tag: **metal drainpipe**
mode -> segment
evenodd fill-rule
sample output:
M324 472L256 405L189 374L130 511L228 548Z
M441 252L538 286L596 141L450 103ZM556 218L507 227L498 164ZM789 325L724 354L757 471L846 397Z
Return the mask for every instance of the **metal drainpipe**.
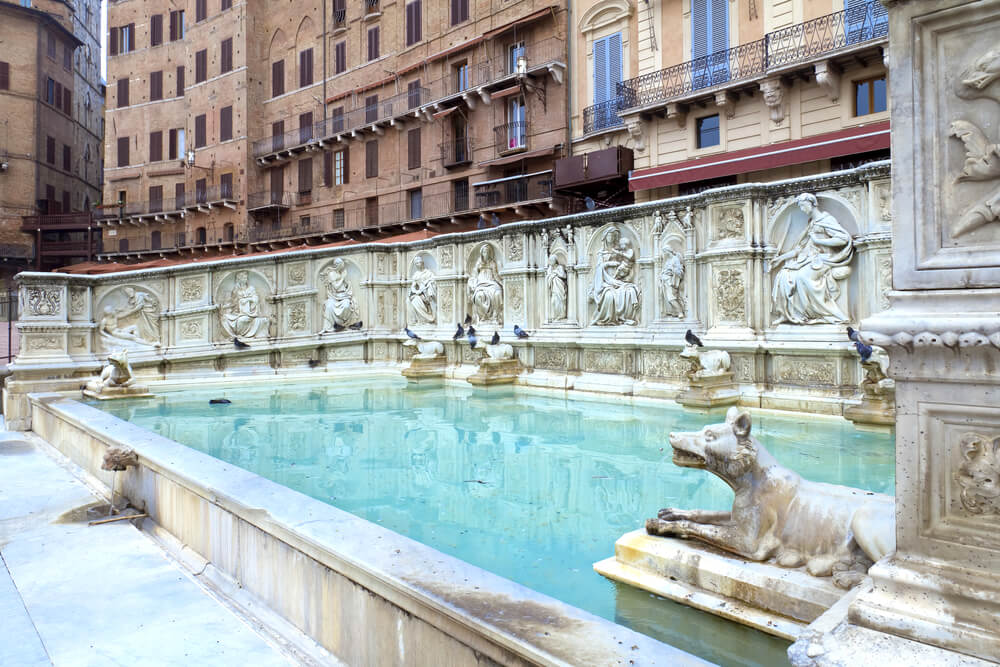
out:
M571 124L572 114L573 72L574 74L573 60L572 7L573 3L572 0L568 0L566 4L567 5L566 20L567 30L566 34L567 54L567 68L565 73L563 85L566 89L566 148L564 152L566 157L572 156L572 128Z
M328 46L327 23L327 1L323 0L322 5L323 22L322 20L323 47L322 51L323 55L323 93L322 104L323 120L327 120L327 77L328 73L327 68L327 63L328 57L327 50Z

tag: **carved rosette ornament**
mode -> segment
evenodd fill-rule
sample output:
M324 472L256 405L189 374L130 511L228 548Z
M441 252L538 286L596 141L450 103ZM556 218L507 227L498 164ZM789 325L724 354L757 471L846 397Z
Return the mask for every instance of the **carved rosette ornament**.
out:
M972 514L1000 514L1000 437L990 437L975 433L968 433L963 436L959 444L963 461L954 476L956 481L961 488L960 501L963 507Z
M715 274L715 293L717 310L722 319L742 322L745 318L745 289L742 272L738 269L722 269Z
M743 207L731 207L720 210L716 224L716 238L719 240L740 240L744 238L745 221Z

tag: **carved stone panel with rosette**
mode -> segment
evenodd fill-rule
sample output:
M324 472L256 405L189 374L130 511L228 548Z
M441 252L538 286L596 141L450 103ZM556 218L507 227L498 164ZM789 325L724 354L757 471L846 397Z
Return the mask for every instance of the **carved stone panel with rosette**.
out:
M730 206L718 209L715 213L714 240L719 241L739 241L745 239L745 220L744 211L742 206Z
M744 324L746 317L746 291L744 273L741 268L733 267L716 268L713 283L717 319L722 322Z
M179 291L181 302L185 303L198 302L202 300L204 293L204 283L203 278L199 277L181 278Z

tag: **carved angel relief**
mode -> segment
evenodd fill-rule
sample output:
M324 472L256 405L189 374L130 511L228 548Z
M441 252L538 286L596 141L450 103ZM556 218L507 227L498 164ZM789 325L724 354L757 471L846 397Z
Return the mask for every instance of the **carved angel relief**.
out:
M973 122L957 118L950 124L949 135L963 142L966 155L962 171L955 179L956 184L966 181L991 181L1000 178L1000 143L992 143L981 128ZM957 96L963 99L988 98L1000 103L1000 97L987 91L1000 76L1000 45L996 45L972 63L959 78ZM1000 219L1000 187L967 209L952 226L952 237L958 237Z
M975 433L968 433L961 439L960 444L963 460L954 478L962 489L960 499L962 506L972 514L1000 513L1000 437L992 438Z

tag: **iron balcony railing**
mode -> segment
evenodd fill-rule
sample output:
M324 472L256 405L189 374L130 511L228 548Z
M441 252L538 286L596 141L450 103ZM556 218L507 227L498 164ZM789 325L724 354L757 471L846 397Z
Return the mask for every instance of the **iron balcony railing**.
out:
M39 230L45 231L86 229L93 224L94 219L90 213L69 213L67 214L53 214L22 217L21 231L30 233ZM117 209L113 209L115 213L117 216Z
M619 83L618 96L622 101L622 110L656 104L706 88L761 76L773 69L807 61L819 55L847 47L885 38L888 34L888 18L885 6L877 0L768 33L762 39L708 55Z
M487 209L533 201L548 199L552 197L552 170L519 176L515 176L477 183L473 183L475 201L474 204L477 209Z
M379 12L379 0L364 0L366 14L370 14Z
M502 154L525 150L527 149L528 139L528 121L515 121L494 128L497 154Z
M222 202L232 202L236 201L235 192L235 186L223 185L215 185L202 188L196 187L194 191L185 195L184 200L184 208L194 208L200 205Z
M440 144L441 157L443 165L445 168L471 163L473 154L473 143L471 137L464 137L456 139L448 140Z
M346 8L335 8L333 11L333 27L335 30L346 27Z
M624 122L618 113L623 107L623 99L619 97L585 108L583 114L583 132L586 134L624 125Z
M266 191L248 194L247 207L249 211L272 208L277 209L286 209L292 207L296 201L296 197L293 193L281 191Z

